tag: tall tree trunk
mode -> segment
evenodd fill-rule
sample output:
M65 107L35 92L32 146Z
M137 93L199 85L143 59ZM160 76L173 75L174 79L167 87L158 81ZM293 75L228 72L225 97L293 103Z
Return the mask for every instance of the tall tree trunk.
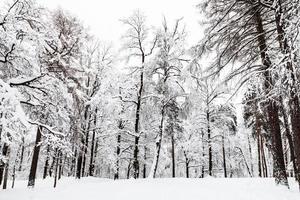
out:
M121 133L119 132L117 136L117 148L116 152L117 154L117 158L116 162L114 178L115 180L118 179L119 179L119 174L120 168L119 164L120 158L120 151L121 147L120 149L121 141Z
M292 162L294 170L295 173L297 168L296 163L296 161L294 148L294 144L292 136L290 133L287 133L287 136L286 134L288 142L290 151L290 154L291 158L290 158Z
M89 121L89 106L88 104L85 108L84 115L84 121L82 124L82 128L84 131L85 137L81 135L80 138L80 142L81 146L79 151L78 152L77 162L76 173L76 178L80 179L84 174L85 168L85 158L87 146L88 136L90 122Z
M82 162L82 170L81 168L82 175L80 176L84 177L86 175L85 171L86 167L86 162L87 158L86 160L87 152L88 145L89 135L87 131L86 135L87 133L86 137L86 141L85 139L83 154L82 152L83 156L81 157L83 157Z
M89 144L89 140L90 124L90 116L92 115L88 114L89 108L89 106L87 106L85 114L85 123L86 121L85 130L85 139L83 147L84 151L83 149L83 154L82 169L81 168L82 172L82 176L81 174L82 177L85 176L86 159L88 146Z
M95 166L94 159L94 154L95 138L95 131L93 131L92 139L91 144L90 160L89 169L89 176L94 176L94 170Z
M8 174L9 166L10 159L9 158L10 150L8 147L7 154L7 160L5 164L4 171L3 187L3 189L7 189Z
M135 179L139 178L139 163L138 159L139 149L138 145L139 147L139 136L135 136L134 151L133 169L134 174L133 174Z
M203 160L205 156L205 152L204 139L204 132L202 129L201 133L202 145L202 158ZM201 178L204 178L204 172L205 164L202 159L202 163L201 161L202 165L201 172Z
M223 162L224 176L226 179L227 177L227 172L226 163L226 159L225 144L225 138L224 140L225 135L223 133L222 142L222 148Z
M248 145L249 153L250 163L251 173L254 174L253 160L252 151L251 142L249 134L247 136L248 141Z
M186 176L186 178L189 178L189 160L185 151L184 150L185 162Z
M138 178L139 176L139 160L138 162L139 146L140 128L140 116L142 101L142 96L144 85L144 68L145 56L142 50L141 60L142 58L142 65L140 77L140 84L138 92L137 100L136 104L137 106L136 110L135 123L135 131L136 137L135 135L134 152L133 154L134 156L133 162L134 178Z
M73 148L74 156L72 158L71 163L71 167L69 176L72 176L70 175L75 176L76 176L76 164L77 154L78 152L76 147L74 146L73 145L74 150Z
M94 161L94 151L95 147L94 149L95 144L96 130L95 130L97 123L97 108L95 109L94 124L94 128L92 136L91 147L90 157L89 172L89 176L94 176L94 170L95 166Z
M12 179L12 183L11 188L14 188L16 175L16 169L17 165L20 161L19 156L20 158L20 153L22 152L20 152L22 149L22 143L18 150L17 155L15 159L14 166L13 165Z
M16 171L16 165L14 165L13 169L12 180L12 184L11 188L14 188L15 183Z
M144 150L144 157L143 172L143 178L146 178L147 174L146 176L147 170L147 164L146 166L147 160L147 147L145 143ZM145 132L145 141L147 141L147 136Z
M149 175L149 178L155 178L158 165L160 153L162 140L164 126L162 125L164 124L165 110L164 106L163 105L161 112L161 117L159 129L159 132L156 139L155 153L154 158Z
M284 185L288 187L288 182L284 162L282 144L280 126L278 112L278 107L274 101L269 100L266 104L266 109L268 117L269 128L271 135L272 148L273 154L274 170L275 182L278 184ZM264 85L267 95L272 88L273 81L269 70L271 67L271 62L266 52L267 48L265 37L265 32L263 26L261 15L259 10L255 10L255 15L257 35L260 53L261 58L262 62L265 67L264 75L266 80Z
M55 163L55 156L56 155L52 156L52 161L51 165L49 169L49 176L52 177L53 173L53 171Z
M76 178L79 179L81 178L82 162L82 155L83 151L79 151L78 154L77 162L76 173Z
M41 127L39 126L38 125L37 130L36 139L34 148L32 161L30 171L28 183L28 187L34 187L35 184L36 174L38 162L40 150L41 134Z
M2 138L2 134L3 126L4 125L0 124L0 143L1 143ZM4 114L0 113L0 118L2 118L2 115ZM1 145L0 145L0 149L1 149Z
M57 148L55 151L55 163L54 178L54 183L53 187L55 188L57 184L57 180L58 174L59 162L60 152Z
M63 155L61 151L59 151L59 160L58 175L58 180L60 180L62 175L63 175L63 164L62 159L63 161Z
M171 145L172 149L171 147L172 157L171 155L172 159L172 176L173 178L176 177L176 173L175 168L176 167L175 160L175 144L174 133L170 133L172 134L171 137Z
M84 152L84 145L83 147L84 141L84 139L81 135L81 141L82 147L78 147L82 149L78 150L77 162L76 171L76 178L79 179L81 178L82 170L83 155L82 155Z
M261 177L262 177L262 165L261 156L262 158L261 153L261 136L259 135L257 135L257 144L258 160L258 176Z
M260 144L261 150L261 157L262 163L263 177L268 177L268 170L266 160L264 142L264 138L262 137L260 138L261 146Z
M208 170L209 176L212 176L212 167L213 169L212 164L213 164L212 161L212 151L211 136L210 121L210 115L208 110L206 114L207 126L208 142Z
M288 143L290 151L290 158L292 162L295 173L296 171L296 167L295 156L294 147L294 143L292 135L289 124L288 120L288 116L285 109L282 98L280 100L281 105L280 108L283 118L284 125L285 129L286 136Z
M287 40L287 36L284 29L285 23L286 23L283 15L282 2L281 0L277 0L276 2L275 17L276 26L278 37L278 41L280 45L281 50L284 55L289 55L286 64L287 69L290 73L291 79L291 84L287 86L289 87L288 89L290 93L290 98L289 102L290 110L291 114L290 114L293 133L294 134L295 152L295 175L296 179L298 182L300 188L300 122L300 111L299 98L297 94L296 79L294 72L294 71L291 60L291 50ZM286 82L290 83L290 81Z
M48 144L47 148L45 165L44 164L43 178L44 180L47 176L49 166L50 152L50 147Z
M268 102L267 108L269 124L271 134L272 138L272 149L273 153L274 169L274 173L275 179L277 184L280 184L288 186L288 184L285 167L284 162L284 156L283 152L281 135L279 118L278 113L278 108L275 102L271 101L273 102ZM267 86L270 83L266 83ZM271 82L267 80L266 82ZM269 76L271 75L266 75Z
M130 177L131 163L130 161L127 168L127 176L126 176L128 180Z
M283 148L284 156L285 166L288 171L289 160L288 157L289 154L288 149L289 148L288 145L286 134L283 134L282 137ZM287 174L289 177L289 174L287 170Z
M3 160L0 160L0 185L2 184L4 173L5 167L5 163L7 163ZM2 155L5 159L7 157L8 153L9 147L7 143L4 143L3 147L2 148Z
M3 189L6 189L7 188L8 174L9 165L10 159L9 157L10 153L10 149L8 146L6 154L7 159L4 166L4 172L3 185Z

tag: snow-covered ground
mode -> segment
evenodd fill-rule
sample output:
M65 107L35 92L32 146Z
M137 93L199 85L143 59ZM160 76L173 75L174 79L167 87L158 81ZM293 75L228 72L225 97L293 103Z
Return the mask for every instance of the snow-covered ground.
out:
M246 178L234 179L209 178L201 179L151 179L129 180L122 180L116 181L104 179L92 178L84 178L80 180L76 180L72 178L65 178L59 181L56 189L52 188L53 182L52 178L44 181L38 180L34 189L27 189L25 181L17 181L14 189L9 189L5 191L0 191L0 200L92 200L96 199L107 200L183 200L300 200L300 192L297 191L297 186L295 182L290 180L292 186L290 190L282 187L275 186L273 179Z

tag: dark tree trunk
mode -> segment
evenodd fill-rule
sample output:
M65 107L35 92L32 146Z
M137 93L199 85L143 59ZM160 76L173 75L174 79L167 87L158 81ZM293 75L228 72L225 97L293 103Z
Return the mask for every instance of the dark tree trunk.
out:
M16 170L16 166L14 165L12 177L12 184L11 188L14 188L15 182Z
M86 174L85 175L86 160L87 152L89 139L90 123L91 116L90 111L90 105L86 105L85 107L84 114L84 120L82 126L82 130L84 130L84 136L82 139L82 150L81 157L82 155L81 175L83 178ZM87 77L86 88L88 88L89 88L90 84L90 78L89 76ZM87 89L86 93L89 95L89 90Z
M186 178L189 178L189 163L190 162L186 161Z
M8 157L6 164L5 162L5 166L4 171L5 169L4 174L3 185L3 189L7 189L8 174L9 164L10 159ZM9 156L9 148L8 151L7 156Z
M296 171L295 155L294 148L294 143L291 132L288 120L288 117L286 112L284 106L282 99L282 98L280 99L281 103L280 109L283 117L283 119L285 130L286 136L288 143L290 151L290 158L293 164L294 171Z
M211 136L210 121L210 115L208 110L206 114L207 125L208 141L208 170L209 176L212 176L212 167L213 169L212 164L213 164L212 161L212 151Z
M56 149L55 152L55 163L54 178L54 183L53 187L55 188L57 184L58 171L59 165L59 159L60 155L58 154L60 154L59 150Z
M94 170L95 166L94 161L94 156L95 142L96 130L93 130L91 145L90 159L89 172L89 176L94 176ZM97 109L95 110L94 123L94 129L96 128L97 122Z
M289 144L290 154L291 158L290 158L293 164L294 171L296 172L297 169L296 162L294 147L294 143L293 140L292 135L287 133L287 137L288 143Z
M35 146L34 148L32 161L30 171L28 183L28 187L34 187L35 184L36 174L38 162L40 150L41 134L41 127L38 126L37 128L37 132L36 137Z
M117 149L116 151L117 155L117 159L115 169L116 167L114 177L115 181L117 179L119 179L119 172L120 168L119 164L120 156L120 150L121 136L120 131L117 136Z
M131 178L130 177L131 163L130 161L127 168L127 179Z
M93 131L92 139L91 144L90 160L89 169L89 176L94 176L94 167L95 169L94 160L94 154L95 138L95 131Z
M260 144L261 148L262 166L263 175L264 177L268 177L268 170L266 160L265 154L264 141L263 137L260 138L261 146Z
M176 177L176 173L175 168L176 168L175 159L175 141L174 136L173 134L175 133L170 133L172 134L171 137L171 145L172 149L171 147L172 157L171 155L172 159L172 176L173 178Z
M289 163L288 160L289 162L288 157L289 153L288 150L288 146L286 134L283 134L282 136L282 140L284 153L284 156L285 166L287 170L288 168ZM287 171L287 175L289 176L289 174Z
M142 70L140 76L140 86L138 92L137 100L136 104L137 106L135 120L135 131L136 137L135 135L134 151L133 156L134 154L133 162L134 178L138 178L139 176L139 162L138 160L139 148L138 144L139 146L140 124L140 114L142 102L142 96L144 85L144 68L145 56L142 50L141 60L142 62Z
M257 126L256 128L257 140L257 144L258 160L258 176L261 177L262 177L262 166L261 162L262 164L261 159L261 136L260 131L261 131L260 127Z
M165 108L163 107L161 111L161 119L159 128L159 132L157 136L155 150L155 154L153 164L151 168L150 175L151 178L155 178L158 165L160 153L162 140L164 125L163 127L164 121L165 113Z
M16 169L17 165L20 161L19 157L20 157L21 152L19 152L23 150L22 149L23 144L21 144L20 148L18 150L17 156L16 156L13 168L12 177L12 183L11 188L14 188L16 173Z
M146 166L147 158L147 147L145 143L144 150L144 157L143 172L143 178L146 178L147 174L146 176L147 170L147 164ZM145 133L145 141L147 141L147 136Z
M0 185L2 184L3 178L5 167L5 162L2 160L0 160ZM2 150L2 155L3 157L7 157L8 153L8 148L10 147L6 144L8 143L4 143Z
M81 178L84 171L83 168L83 158L85 151L85 140L83 139L87 139L82 136L80 136L80 143L82 146L78 148L82 148L78 151L77 163L76 172L76 178L80 179ZM84 119L85 117L85 121L86 123L88 112L87 114L88 107L86 107L85 112ZM86 134L86 131L87 125L84 125L83 127L83 131L84 129Z
M0 124L0 143L2 139L2 132L3 126L4 125ZM3 114L1 113L0 113L0 117L1 119ZM0 147L1 149L1 145Z
M52 177L53 173L53 171L55 163L55 154L52 158L52 162L50 167L49 170L49 176Z
M81 174L82 164L82 151L78 152L77 164L76 171L76 178L79 179L81 178Z
M135 179L139 178L139 163L138 159L139 147L138 148L139 142L139 137L136 136L135 138L134 153L133 167L134 173L134 177Z
M205 152L204 139L204 132L205 131L201 130L201 134L202 144L202 158L203 160L205 156ZM204 170L205 166L203 161L202 160L201 174L201 178L204 178Z
M50 152L50 147L48 144L47 149L46 155L47 154L45 163L44 168L43 174L43 178L44 180L47 176L49 166Z
M85 121L87 121L88 119L88 121L85 132L85 139L83 147L84 149L83 154L82 169L82 177L85 176L85 171L86 161L87 151L89 143L89 138L90 122L90 115L88 116L85 116ZM86 112L88 112L89 109L87 108ZM87 115L87 113L85 114Z
M82 159L83 157L82 161L82 165L81 174L82 172L81 176L84 177L85 175L86 160L87 152L88 139L88 135L86 135L86 140L84 146L83 154Z
M273 100L269 100L266 104L266 109L268 117L269 128L271 135L271 139L273 155L274 169L275 183L280 184L288 186L288 182L284 162L284 157L283 153L281 135L279 118L278 113L278 107ZM267 94L272 89L272 85L273 81L270 72L268 71L271 67L271 63L269 58L266 52L267 48L265 37L265 32L263 26L262 19L259 11L256 10L255 13L256 28L258 36L258 41L261 59L264 66L265 66L265 70L264 74L265 78L265 89Z
M63 173L63 161L62 163L63 159L63 155L61 151L59 151L59 158L58 173L58 180L60 180Z
M288 60L286 64L286 66L290 73L292 84L288 85L288 89L290 93L290 98L289 102L290 110L291 114L290 114L293 133L294 135L294 140L295 146L294 144L295 150L294 148L296 160L295 161L295 175L296 179L298 182L300 188L300 122L300 112L299 99L297 93L296 83L296 79L290 56L288 56ZM281 50L284 55L289 55L291 54L291 50L288 43L287 38L288 38L285 32L284 27L286 22L285 21L283 14L282 4L281 0L276 1L275 18L276 26L278 37L278 41L280 45Z
M185 151L184 150L185 162L186 176L186 178L189 178L189 160Z
M227 174L226 161L226 157L225 146L225 142L224 135L223 133L222 142L222 148L223 162L224 176L226 178L227 178Z
M294 165L295 171L295 176L297 181L298 179L299 187L300 187L300 145L300 115L299 100L297 94L292 94L292 98L290 102L291 109L291 120L292 128L294 136L294 145L295 159L294 157L295 163L295 167ZM290 143L292 143L291 137L289 140Z
M147 148L145 146L144 152L145 150L144 155L144 159L145 163L143 165L143 178L146 178L147 176L147 169L146 160L147 156L146 158L147 153L146 155Z
M272 138L271 140L272 142L273 159L274 163L274 173L275 179L277 184L282 184L288 186L288 184L285 167L284 160L284 156L283 152L281 135L279 118L278 113L278 108L275 102L268 102L267 108L269 124L270 131Z

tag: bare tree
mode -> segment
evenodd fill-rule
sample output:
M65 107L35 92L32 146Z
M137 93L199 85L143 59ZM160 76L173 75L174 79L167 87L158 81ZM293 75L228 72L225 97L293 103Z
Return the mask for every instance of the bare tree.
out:
M141 132L140 123L141 109L143 96L144 86L144 75L146 58L151 55L156 45L156 38L151 42L149 42L149 30L146 25L146 19L140 11L136 11L128 18L121 21L129 28L124 36L124 40L126 40L124 47L130 51L129 57L136 57L138 60L139 58L140 66L135 69L139 74L139 81L137 91L137 98L133 101L136 106L135 120L134 127L135 134L134 139L133 164L134 174L134 178L139 178L139 162L138 158L139 150L139 143Z

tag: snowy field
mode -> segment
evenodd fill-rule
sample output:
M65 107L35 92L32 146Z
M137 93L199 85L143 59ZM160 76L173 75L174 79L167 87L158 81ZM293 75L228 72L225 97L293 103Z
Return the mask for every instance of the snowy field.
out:
M280 187L275 186L273 179L244 178L234 179L207 178L203 179L159 179L121 180L117 181L94 178L84 178L81 180L76 180L72 178L65 178L58 183L57 189L52 188L53 180L49 179L42 181L38 180L36 188L32 189L26 188L26 182L21 181L17 181L14 189L10 189L0 192L0 200L91 200L95 199L108 200L136 200L140 199L147 200L186 200L300 200L300 194L297 190L297 186L295 182L290 180L292 186L290 190Z

